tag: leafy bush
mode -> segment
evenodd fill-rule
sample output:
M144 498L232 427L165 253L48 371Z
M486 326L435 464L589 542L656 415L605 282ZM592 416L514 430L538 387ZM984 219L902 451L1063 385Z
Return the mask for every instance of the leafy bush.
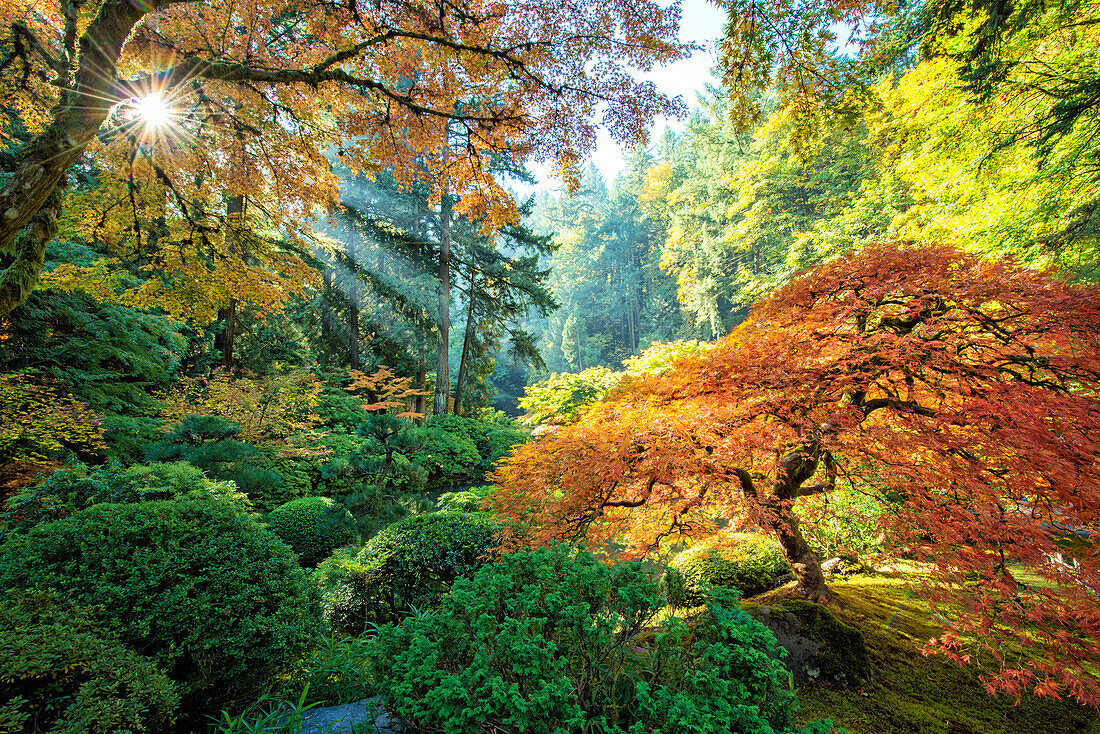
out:
M230 482L216 482L209 480L203 471L186 462L157 463L124 467L116 461L109 461L104 465L91 470L83 464L71 465L58 470L36 485L22 490L6 503L6 511L0 516L10 531L26 530L38 523L58 519L100 503L128 503L168 499L187 496L212 497L228 504L243 514L252 511L251 502Z
M436 504L436 512L476 512L481 510L483 501L496 489L491 485L483 485L459 492L450 492L440 495Z
M801 500L799 511L804 519L803 534L809 545L821 554L822 558L839 557L851 559L870 558L882 553L886 544L886 536L878 519L886 512L883 503L876 498L847 489L839 489L829 493L827 497L823 495L812 496Z
M727 591L710 600L707 610L688 625L673 616L657 631L651 627L664 603L658 588L638 564L606 567L590 555L561 546L505 556L499 563L480 569L472 579L458 579L436 613L407 619L399 626L384 626L371 650L378 681L397 714L416 729L454 734L477 731L524 732L528 734L561 734L597 731L613 734L655 731L718 733L791 731L791 715L797 703L771 634L739 609L736 592ZM832 726L822 721L803 731L829 732Z
M418 451L411 457L412 461L428 471L429 482L438 485L451 485L481 476L481 456L474 440L468 436L465 425L455 423L464 419L453 416L439 416L429 419L422 431L422 442Z
M686 357L705 353L715 347L714 343L695 340L680 340L666 343L654 342L639 354L623 361L626 375L659 375L672 370L676 361Z
M447 512L411 516L387 527L372 538L356 556L338 554L318 567L316 577L322 589L325 620L328 627L340 635L359 635L369 624L395 620L412 607L428 607L435 603L457 578L469 575L486 562L488 555L496 544L500 526L485 513Z
M675 555L666 572L665 589L671 603L678 608L702 603L706 595L706 586L734 587L746 596L753 596L776 586L780 577L787 573L788 565L779 548L777 541L767 536L747 533L735 533L722 543L704 542Z
M490 424L485 427L476 443L482 457L481 468L483 472L491 471L497 462L511 454L513 447L519 444L526 443L529 439L529 433L513 425L507 425L503 426Z
M180 695L170 681L151 661L126 648L116 640L104 634L86 612L70 608L51 593L41 592L19 595L12 593L0 598L0 702L0 733L107 734L114 732L158 732L170 723Z
M554 373L541 382L526 387L524 396L518 403L527 413L519 420L530 427L544 423L568 424L577 421L586 409L594 403L604 399L622 378L622 374L603 367L595 367L576 374L566 373Z
M123 644L150 656L184 691L182 710L196 716L249 702L274 674L311 644L317 633L317 596L289 548L250 518L238 515L230 506L207 499L186 498L133 504L102 504L9 538L0 548L0 584L7 588L54 589L82 606L95 607L96 621L118 635Z
M272 531L298 554L303 565L312 566L329 555L336 549L356 541L358 535L354 519L346 509L331 499L322 497L305 497L290 501L275 509L267 518Z
M362 407L364 403L363 398L350 395L344 390L326 385L318 397L317 413L324 425L339 431L350 432L367 420L371 414Z

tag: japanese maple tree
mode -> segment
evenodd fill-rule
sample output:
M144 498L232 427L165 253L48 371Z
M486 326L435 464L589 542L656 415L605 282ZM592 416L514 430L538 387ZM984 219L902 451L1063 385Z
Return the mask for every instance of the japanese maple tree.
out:
M706 536L723 524L757 526L777 535L803 597L825 602L830 596L817 556L804 540L797 511L798 498L828 492L843 481L881 498L889 509L883 521L894 548L930 568L923 590L949 628L928 646L965 662L979 646L1000 659L1000 670L986 679L988 688L1072 696L1091 705L1100 704L1100 553L1090 534L1100 519L1100 295L1094 287L1061 281L1051 273L978 258L944 246L881 244L844 256L803 275L756 306L748 319L711 351L681 360L671 373L628 380L580 421L521 447L498 472L495 511L525 525L536 542L559 538L628 544L629 552L641 555L671 535ZM1021 569L1044 578L1041 586L1022 583Z

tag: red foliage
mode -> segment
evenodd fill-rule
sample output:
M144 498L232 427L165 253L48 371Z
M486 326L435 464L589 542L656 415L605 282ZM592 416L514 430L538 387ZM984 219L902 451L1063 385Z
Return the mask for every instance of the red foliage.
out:
M880 244L813 270L756 306L749 319L706 354L681 361L672 373L629 381L578 423L521 448L498 473L497 513L525 522L536 539L587 536L589 541L628 540L639 554L671 533L707 534L718 518L755 523L778 534L804 594L811 598L828 598L815 555L803 543L794 506L799 497L828 490L846 480L888 502L887 529L896 549L931 565L924 591L949 628L927 647L965 663L977 647L993 652L1002 668L986 682L991 689L1070 696L1100 706L1100 551L1089 535L1100 520L1100 295L1094 287L1064 282L1008 261L990 262L944 247ZM1028 587L1016 577L1023 567L1047 580Z

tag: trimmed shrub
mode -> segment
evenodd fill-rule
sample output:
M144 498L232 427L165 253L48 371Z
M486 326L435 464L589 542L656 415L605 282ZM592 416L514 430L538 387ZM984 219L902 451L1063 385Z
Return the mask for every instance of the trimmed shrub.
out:
M203 470L212 478L219 481L231 481L261 509L269 511L297 496L296 487L289 487L280 473L264 466L268 459L259 448L235 439L241 430L238 425L217 416L207 415L187 415L162 440L146 448L146 460L160 462L185 461Z
M298 555L302 564L311 567L328 556L336 549L356 541L358 536L355 521L350 512L332 499L321 497L304 497L287 502L274 510L267 519L272 531Z
M719 544L713 541L704 542L677 554L669 565L664 583L666 592L673 606L682 607L700 604L706 598L706 585L737 588L744 596L752 596L776 587L789 568L775 539L763 535L747 533L735 533Z
M482 486L472 487L464 491L443 493L438 499L436 505L436 512L474 512L481 511L484 500L495 491L494 485L484 485Z
M122 643L151 657L181 688L184 696L181 711L196 717L243 705L254 699L275 673L309 647L317 635L317 597L306 576L287 546L250 518L238 515L231 507L208 499L189 498L136 504L101 504L57 521L43 524L0 545L0 584L6 587L57 591L81 605L94 608L96 621L118 636Z
M153 662L126 648L114 638L106 637L85 611L73 609L46 591L18 595L12 592L0 599L0 702L0 732L68 734L108 734L116 732L158 732L170 724L179 699L178 691Z
M203 471L186 462L157 463L124 467L113 460L92 470L81 464L65 467L55 472L38 484L24 489L6 503L6 512L0 515L10 530L26 530L39 523L59 519L97 504L108 503L129 503L169 499L187 496L215 498L232 506L241 514L253 510L247 496L237 490L232 482L212 482Z
M427 608L435 604L457 578L470 575L487 561L489 554L497 544L500 525L486 513L446 512L410 516L385 528L372 538L357 555L338 554L318 567L316 577L322 589L324 614L327 627L339 635L359 635L370 624L396 620L413 608Z
M565 734L598 731L613 734L656 731L725 734L732 732L790 732L797 702L771 633L740 610L735 591L724 590L709 601L707 609L688 624L674 617L652 627L664 604L659 587L637 563L606 567L589 554L560 546L504 556L499 563L481 568L472 579L457 580L436 614L420 615L383 628L370 651L378 682L397 714L416 730L454 734L483 731ZM832 726L822 721L803 731L828 732Z

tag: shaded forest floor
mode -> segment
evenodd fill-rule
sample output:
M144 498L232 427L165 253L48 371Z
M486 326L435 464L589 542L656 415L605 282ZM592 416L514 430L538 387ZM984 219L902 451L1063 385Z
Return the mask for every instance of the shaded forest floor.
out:
M925 603L912 594L909 580L883 577L858 577L829 583L836 595L829 607L841 621L864 632L874 672L872 681L862 689L838 689L818 685L801 687L798 692L802 708L798 719L803 722L824 717L856 734L1100 734L1100 714L1073 703L1025 696L1019 703L1007 696L993 697L986 693L979 679L980 671L976 666L960 667L939 656L926 657L920 652L924 642L942 631L930 616ZM750 599L755 604L773 604L790 595L790 585Z

